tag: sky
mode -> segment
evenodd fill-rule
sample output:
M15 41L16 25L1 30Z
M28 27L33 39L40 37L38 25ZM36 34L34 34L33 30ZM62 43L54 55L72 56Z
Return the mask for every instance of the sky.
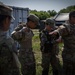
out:
M43 9L43 11L54 10L57 12L58 12L62 9L72 5L75 5L75 0L0 0L2 2L7 5L12 6L20 7L27 8L31 9L32 10L42 11Z

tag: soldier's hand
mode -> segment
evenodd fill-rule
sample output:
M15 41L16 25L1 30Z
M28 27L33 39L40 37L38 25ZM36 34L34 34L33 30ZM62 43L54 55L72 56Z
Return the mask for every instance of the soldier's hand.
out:
M48 34L51 35L57 35L58 33L58 31L56 30L53 31Z
M23 27L21 31L26 32L30 31L29 30L27 27Z
M56 42L61 43L62 41L61 35L56 41Z

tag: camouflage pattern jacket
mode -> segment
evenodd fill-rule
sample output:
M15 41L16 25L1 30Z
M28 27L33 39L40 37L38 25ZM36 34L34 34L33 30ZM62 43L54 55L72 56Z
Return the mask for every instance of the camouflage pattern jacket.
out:
M68 22L64 24L59 27L57 31L62 37L64 44L64 46L62 54L63 60L67 61L68 63L68 61L72 63L73 62L75 62L75 25L73 25Z
M0 75L15 75L15 74L19 75L19 68L18 70L19 66L18 68L15 58L13 54L15 54L17 58L16 52L17 54L17 49L14 44L14 40L8 36L7 37L7 32L4 32L0 30ZM15 70L15 71L14 72L14 70Z
M23 26L23 27L20 28L20 27L15 28L17 29L18 28L20 29L16 31L17 30L13 31L12 34L12 38L18 42L20 43L21 47L22 48L26 49L24 48L28 49L26 48L31 49L32 47L32 38L34 34L33 33L31 29L27 27Z
M64 51L69 53L73 53L74 52L75 54L75 25L72 25L68 23L66 23L62 25L58 28L57 32L58 30L58 32L62 37L64 44Z
M58 51L59 49L58 49L58 43L55 41L57 39L57 37L51 36L49 35L49 31L46 30L41 31L41 33L40 33L40 49L41 49L41 51L45 52L45 53L48 53L48 52L55 53L56 54L56 52L58 53ZM54 48L55 48L55 49ZM56 50L56 51L55 50ZM54 51L54 52L53 51Z

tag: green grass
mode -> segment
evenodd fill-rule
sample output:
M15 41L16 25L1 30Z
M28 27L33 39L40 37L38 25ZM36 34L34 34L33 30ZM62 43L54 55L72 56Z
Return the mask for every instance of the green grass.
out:
M34 34L33 41L32 39L33 46L33 50L35 55L36 63L36 75L41 75L42 72L41 61L42 58L41 57L40 45L39 34L38 30L33 30ZM59 54L60 62L62 66L62 60L61 56L62 52L62 48L61 50L63 44L62 43L60 44L59 45L60 50ZM52 75L52 68L50 68L50 70L49 74Z

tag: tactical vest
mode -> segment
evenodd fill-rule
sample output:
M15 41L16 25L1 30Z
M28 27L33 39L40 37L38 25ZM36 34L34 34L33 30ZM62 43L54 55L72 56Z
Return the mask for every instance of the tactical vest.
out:
M40 40L43 40L43 43L41 43L41 49L45 52L51 52L51 51L53 48L53 44L57 43L56 42L56 39L60 38L59 37L59 35L53 36L55 35L49 35L49 32L45 30L43 30L40 34ZM53 30L52 29L52 31L53 31Z
M51 42L52 39L51 36L50 36L48 31L44 30L40 33L40 40L43 40L44 43L41 43L41 47L42 51L46 52L44 53L51 52L53 45ZM42 38L42 36L43 36L43 37Z

